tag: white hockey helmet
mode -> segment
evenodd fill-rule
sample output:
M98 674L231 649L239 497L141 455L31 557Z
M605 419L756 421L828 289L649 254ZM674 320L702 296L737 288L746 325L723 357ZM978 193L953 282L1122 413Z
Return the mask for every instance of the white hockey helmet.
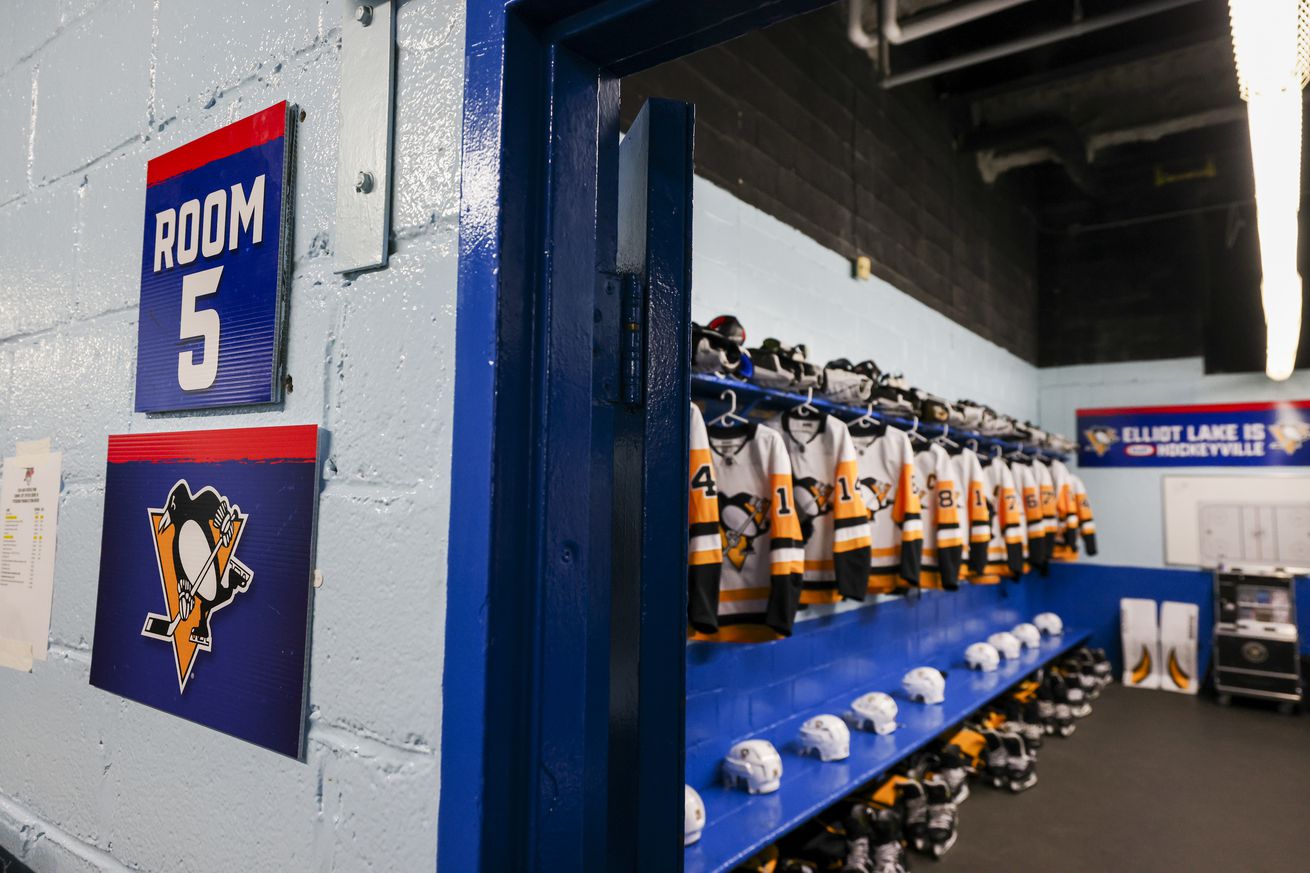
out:
M751 794L771 793L778 790L782 773L782 762L777 750L768 740L753 739L735 743L724 760L724 782L729 787L741 787Z
M821 714L805 721L800 728L799 737L801 754L814 754L823 762L843 760L850 756L850 732L845 722L837 716L829 714Z
M1030 649L1039 649L1041 642L1041 634L1039 629L1033 624L1025 622L1017 625L1012 629L1011 633L1019 640L1023 647Z
M1019 640L1013 633L1003 631L994 633L987 638L987 642L991 645L1003 656L1007 659L1017 659L1020 655L1022 645Z
M1061 635L1063 631L1063 623L1060 617L1056 614L1052 612L1042 612L1035 616L1032 622L1043 635L1055 637Z
M882 735L891 734L897 727L896 718L898 714L897 704L891 696L882 692L869 692L855 699L851 705L851 719L856 727Z
M978 642L968 646L965 652L965 658L968 665L971 669L986 672L992 672L997 670L1000 662L1000 654L995 647L986 642Z
M901 683L907 695L911 700L927 704L939 704L944 701L945 681L945 675L937 669L928 667L917 667L906 673Z
M702 798L691 786L685 784L684 827L684 846L692 845L700 839L706 820L706 811Z

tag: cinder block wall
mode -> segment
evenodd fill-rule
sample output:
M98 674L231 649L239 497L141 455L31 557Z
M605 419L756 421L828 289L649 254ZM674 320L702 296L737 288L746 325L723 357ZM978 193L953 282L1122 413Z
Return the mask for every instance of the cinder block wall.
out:
M843 257L870 255L876 276L985 339L1033 364L1038 356L1036 228L1021 208L1021 196L1003 180L992 187L982 181L972 156L955 152L949 118L927 84L886 91L877 87L873 62L845 36L846 3L829 7L623 79L623 120L629 123L647 96L693 101L697 107L696 172L751 205L797 229Z
M29 675L0 669L0 845L37 871L418 871L432 869L435 848L447 534L464 4L455 0L412 0L400 7L394 255L390 269L348 281L333 274L340 0L40 0L9 8L0 29L0 451L11 454L15 440L49 436L65 456L50 658ZM308 762L296 763L88 686L104 502L106 436L111 433L292 423L321 423L332 435L320 506L318 565L326 576L314 606ZM132 412L146 160L284 98L307 112L300 129L289 365L295 388L280 409L146 417Z

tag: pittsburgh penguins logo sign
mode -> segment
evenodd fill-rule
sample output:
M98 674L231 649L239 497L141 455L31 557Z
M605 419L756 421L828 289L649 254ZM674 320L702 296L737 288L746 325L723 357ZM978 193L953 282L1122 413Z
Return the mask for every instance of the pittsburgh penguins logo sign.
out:
M1105 456L1114 444L1118 443L1120 439L1116 428L1107 426L1095 426L1084 430L1084 435L1088 441L1087 448L1099 457Z
M214 645L213 615L230 604L238 594L249 589L254 572L235 557L249 515L209 485L193 492L187 480L179 480L169 491L162 507L148 510L150 530L155 549L166 610L164 614L148 613L141 635L170 643L175 657L180 691L185 691L199 651L211 652Z
M1310 424L1298 422L1281 422L1269 426L1269 430L1275 439L1269 446L1279 449L1289 455L1294 455L1306 441L1310 441Z

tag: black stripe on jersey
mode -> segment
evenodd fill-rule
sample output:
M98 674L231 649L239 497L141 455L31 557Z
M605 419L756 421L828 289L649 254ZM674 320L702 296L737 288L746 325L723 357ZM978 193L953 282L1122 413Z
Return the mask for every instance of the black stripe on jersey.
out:
M771 540L771 549L776 550L786 548L791 548L802 549L804 544L802 540L787 538L775 538Z
M734 614L718 615L718 624L720 628L730 626L746 624L754 624L765 625L765 613L732 613Z
M836 585L834 580L803 580L803 589L812 591L817 590L832 591L836 590Z
M834 519L834 528L839 529L857 526L867 524L868 518L856 517Z
M894 575L899 572L899 568L897 565L872 567L868 571L870 576L883 576Z
M720 524L717 522L703 522L699 523L693 523L689 525L689 535L693 537L707 535L713 535L720 532Z

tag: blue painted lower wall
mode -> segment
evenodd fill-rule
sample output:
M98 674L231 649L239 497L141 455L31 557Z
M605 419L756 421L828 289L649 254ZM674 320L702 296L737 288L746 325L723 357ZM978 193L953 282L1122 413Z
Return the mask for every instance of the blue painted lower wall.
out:
M1214 615L1213 604L1213 576L1211 571L1098 565L1073 563L1053 566L1048 580L1029 589L1036 612L1044 609L1057 612L1066 622L1094 629L1093 644L1105 648L1118 670L1122 670L1119 626L1119 600L1126 597L1193 603L1199 607L1198 661L1203 675L1210 663ZM1310 655L1310 578L1303 577L1297 580L1296 598L1303 607L1298 614L1302 656Z

